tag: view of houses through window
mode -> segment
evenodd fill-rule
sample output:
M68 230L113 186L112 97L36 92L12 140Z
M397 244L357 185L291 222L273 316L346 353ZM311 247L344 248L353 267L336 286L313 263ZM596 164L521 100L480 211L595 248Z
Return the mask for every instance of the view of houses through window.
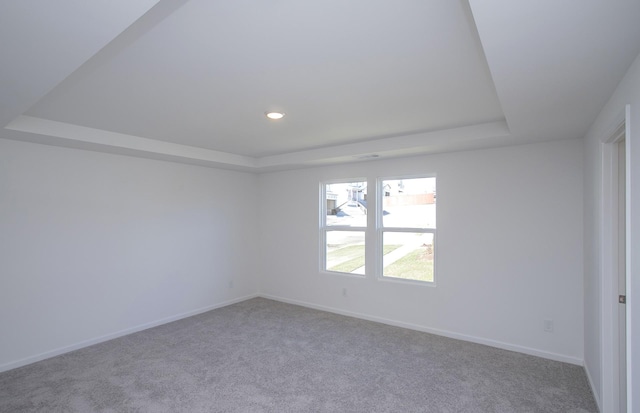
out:
M436 217L436 177L423 178L382 180L381 207L381 223L378 227L378 232L382 240L382 276L388 277L430 282L434 282L434 265Z
M323 184L322 232L324 251L324 269L328 271L355 274L365 274L365 258L367 241L375 245L375 257L381 269L379 276L428 282L434 282L434 269L436 222L436 177L380 179L377 183L378 203L368 199L367 195L375 191L368 191L366 180ZM367 214L374 214L373 222L376 222L376 231L369 232L372 239L367 240Z
M325 270L358 274L365 274L365 232L367 225L367 182L349 182L347 183L325 184L326 210L325 225L327 229L325 233L326 256Z

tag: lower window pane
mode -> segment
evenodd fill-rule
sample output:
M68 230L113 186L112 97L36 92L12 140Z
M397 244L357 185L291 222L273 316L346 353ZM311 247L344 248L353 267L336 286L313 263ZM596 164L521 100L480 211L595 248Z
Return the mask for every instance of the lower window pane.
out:
M430 233L416 233L392 232L386 231L383 235L383 276L397 278L430 282L434 281L434 234Z
M364 231L327 231L326 236L326 270L340 272L358 274L365 274L365 236Z

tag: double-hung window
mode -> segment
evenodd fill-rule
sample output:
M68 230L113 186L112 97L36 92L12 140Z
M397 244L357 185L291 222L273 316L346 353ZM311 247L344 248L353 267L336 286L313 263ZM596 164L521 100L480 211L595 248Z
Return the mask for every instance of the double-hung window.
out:
M321 210L322 248L323 266L326 271L356 274L365 274L365 247L366 243L365 236L367 225L367 181L363 179L329 183L322 184L321 198L323 203Z
M399 178L378 180L378 186L379 212L376 218L379 247L382 272L382 277L394 278L427 282L434 282L434 267L436 224L436 177L421 177L419 178Z

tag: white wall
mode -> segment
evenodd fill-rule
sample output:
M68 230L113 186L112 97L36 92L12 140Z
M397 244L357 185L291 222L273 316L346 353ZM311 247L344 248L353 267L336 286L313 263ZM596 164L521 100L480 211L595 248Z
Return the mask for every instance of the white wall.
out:
M633 306L631 321L631 339L636 350L640 344L640 318L638 310L640 304L640 217L640 141L638 126L640 122L640 56L638 56L617 88L610 100L603 109L590 129L585 139L585 255L585 365L593 384L595 394L600 401L603 397L603 380L601 335L602 321L600 316L601 310L601 283L603 274L601 270L601 260L602 252L600 243L602 235L600 230L602 209L602 156L603 148L601 142L611 130L624 112L626 103L631 105L629 128L627 136L630 161L626 164L630 167L631 205L631 226L627 230L631 237L631 290L627 291L629 307ZM640 395L640 356L636 354L629 362L634 364L627 366L633 373L631 395ZM629 411L640 412L640 401L636 397ZM605 395L605 401L612 395ZM604 405L603 412L608 411Z
M430 156L360 163L263 174L259 178L262 265L261 293L274 298L390 322L580 364L583 360L582 175L583 141L573 140ZM428 287L319 272L318 183L327 179L390 176L437 173L437 287ZM552 319L555 324L555 333L543 332L544 319ZM342 296L342 288L349 290L346 298Z
M256 245L254 241L257 225L256 199L257 179L255 175L152 160L11 141L0 138L0 371L24 364L74 348L255 294L258 288L255 263Z

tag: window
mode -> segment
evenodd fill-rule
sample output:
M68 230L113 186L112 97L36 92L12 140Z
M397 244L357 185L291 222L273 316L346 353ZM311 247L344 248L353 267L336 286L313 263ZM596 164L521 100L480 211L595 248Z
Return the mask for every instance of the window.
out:
M434 282L434 269L436 218L436 181L434 176L426 178L394 179L379 180L380 207L377 219L378 236L381 246L382 276L386 277L429 282Z
M357 274L365 274L365 235L367 224L367 183L363 180L359 181L355 180L348 182L327 183L322 186L323 209L321 207L321 222L323 242L323 269L327 271Z
M434 269L436 226L436 177L399 177L379 180L369 193L371 200L368 204L367 181L363 179L325 183L321 185L321 266L324 271L364 275L373 275L386 279L399 279L430 283L434 281ZM376 259L368 261L376 264L373 269L367 269L364 262L368 251ZM367 231L368 218L372 226L375 221L375 230Z

